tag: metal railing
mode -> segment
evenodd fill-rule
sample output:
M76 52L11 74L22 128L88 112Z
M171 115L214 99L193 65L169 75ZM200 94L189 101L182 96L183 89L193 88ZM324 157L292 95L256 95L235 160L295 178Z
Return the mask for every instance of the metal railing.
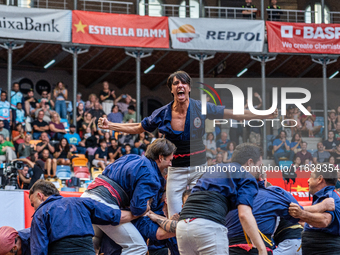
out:
M268 19L270 21L293 22L296 23L305 23L306 21L306 17L310 18L311 23L315 23L315 14L318 12L314 11L297 10L277 9L267 9Z
M340 12L329 12L330 16L330 23L340 23Z
M208 18L217 18L236 19L252 19L250 20L256 19L256 16L257 8L242 8L222 7L210 6L206 6L204 7L205 13L205 17ZM241 13L244 11L251 11L254 13L252 14L245 14Z
M105 12L110 13L131 14L132 12L131 8L133 4L132 2L115 1L95 0L80 0L82 5L81 9L86 11Z
M38 8L61 9L69 9L68 6L68 1L66 0L18 0L17 2L17 6L19 7Z
M145 14L148 14L147 13L151 16L158 16L177 17L192 17L191 14L193 14L195 10L195 6L184 5L164 4L143 4L145 7ZM198 12L197 14L197 19L198 17Z

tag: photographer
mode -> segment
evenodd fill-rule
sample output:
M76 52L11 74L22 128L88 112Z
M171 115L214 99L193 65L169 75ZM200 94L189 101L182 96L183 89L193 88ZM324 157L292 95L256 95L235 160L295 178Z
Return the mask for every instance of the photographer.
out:
M28 188L31 181L31 178L27 177L28 175L29 167L26 165L24 165L24 168L20 170L19 169L17 170L18 174L17 177L17 181L19 189L30 189Z

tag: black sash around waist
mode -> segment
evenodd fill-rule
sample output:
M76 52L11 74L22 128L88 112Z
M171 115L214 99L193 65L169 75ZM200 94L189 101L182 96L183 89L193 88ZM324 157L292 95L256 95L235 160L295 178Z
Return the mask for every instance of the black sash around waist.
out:
M175 145L177 148L172 162L172 166L175 167L187 167L191 165L198 166L206 163L206 154L205 147L202 140L200 138L199 140L179 141L172 141Z
M305 255L339 255L340 253L340 236L316 231L304 231L302 234L302 254Z
M229 251L229 255L258 255L258 250L255 248L250 249L249 251L245 250L240 247L230 247L230 246L235 245L243 244L247 244L247 242L245 238L245 236L237 236L239 237L235 237L229 238ZM271 250L273 249L272 245L271 247L267 242L264 242L265 246ZM271 240L271 235L264 235L270 240ZM270 255L273 253L268 251L268 255Z
M191 218L201 218L213 221L222 225L225 226L226 222L226 216L228 212L228 199L224 196L217 192L213 191L198 191L198 192L191 193L187 200L180 215L180 220Z
M48 254L51 255L63 255L67 254L78 255L95 255L95 251L93 246L92 237L93 236L87 235L89 236L79 237L66 237L56 241L50 244L48 248Z

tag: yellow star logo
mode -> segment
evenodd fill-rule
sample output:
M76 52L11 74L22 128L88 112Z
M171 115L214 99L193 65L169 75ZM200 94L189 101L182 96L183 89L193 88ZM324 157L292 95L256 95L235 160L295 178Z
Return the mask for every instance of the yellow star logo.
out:
M80 31L83 33L85 33L85 32L84 28L88 26L84 24L83 25L80 19L78 24L74 24L75 27L77 28L76 33Z
M302 187L299 185L296 186L298 187L292 187L292 189L296 189L297 192L308 192L308 187Z

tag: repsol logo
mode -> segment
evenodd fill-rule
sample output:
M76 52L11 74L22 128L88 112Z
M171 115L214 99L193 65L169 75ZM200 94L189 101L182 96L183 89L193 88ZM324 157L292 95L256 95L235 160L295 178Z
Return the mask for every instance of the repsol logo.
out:
M55 19L52 19L50 22L44 23L35 22L32 18L28 17L24 17L24 20L21 21L17 20L10 20L5 18L7 17L3 17L3 18L0 22L0 28L4 29L23 30L29 31L50 32L55 32L59 33L60 32L58 29L58 24L55 24Z
M241 40L252 41L262 41L261 34L262 33L244 32L239 32L237 33L233 31L207 31L206 38L208 40L230 40L237 41Z

